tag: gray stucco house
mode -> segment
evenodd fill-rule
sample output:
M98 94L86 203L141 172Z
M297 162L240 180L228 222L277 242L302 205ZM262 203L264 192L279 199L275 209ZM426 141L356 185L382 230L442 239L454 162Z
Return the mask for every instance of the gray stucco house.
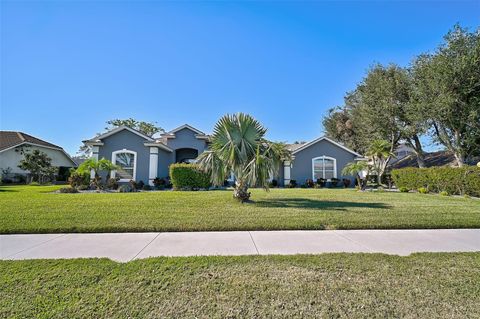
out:
M113 172L114 176L120 178L120 182L127 182L131 180L142 181L151 185L156 177L167 177L169 164L180 162L193 162L199 154L208 149L210 136L192 126L185 124L162 135L158 138L152 138L128 127L122 126L83 142L92 147L92 157L99 159L105 158L120 166L120 170ZM353 176L342 176L341 171L347 163L358 160L365 160L361 155L326 137L321 137L308 143L287 145L292 153L293 161L284 163L274 178L278 180L281 186L288 184L292 179L303 185L307 179L316 180L323 177L328 180L332 178L349 178L353 180Z

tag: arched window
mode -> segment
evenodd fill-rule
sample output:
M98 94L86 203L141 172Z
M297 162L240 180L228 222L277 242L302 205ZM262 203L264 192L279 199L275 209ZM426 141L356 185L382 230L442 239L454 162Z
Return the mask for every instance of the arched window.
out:
M331 157L323 156L317 157L312 159L312 179L315 181L321 178L328 180L333 178L337 178L337 172L336 159Z
M120 178L119 182L127 182L131 180L136 180L136 170L137 154L135 151L125 150L114 151L112 154L112 161L115 165L120 166L118 170L112 172L112 177L116 177Z

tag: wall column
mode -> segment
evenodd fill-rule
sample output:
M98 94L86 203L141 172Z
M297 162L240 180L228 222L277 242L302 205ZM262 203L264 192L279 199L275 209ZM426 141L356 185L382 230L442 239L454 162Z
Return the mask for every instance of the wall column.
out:
M291 162L289 161L284 161L284 186L287 186L290 182L291 177L290 173L291 167Z
M96 160L98 160L99 154L99 146L92 146L92 154L91 158L92 158ZM90 176L92 180L95 178L95 173L92 169L91 172Z
M148 184L153 187L153 180L157 177L158 167L158 148L156 147L150 147L150 151L149 170L149 179Z

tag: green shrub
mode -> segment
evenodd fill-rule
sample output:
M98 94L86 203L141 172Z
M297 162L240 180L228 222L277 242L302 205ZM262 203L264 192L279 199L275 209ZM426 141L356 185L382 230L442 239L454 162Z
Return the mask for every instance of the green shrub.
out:
M274 188L278 187L278 181L276 179L272 179L269 184L269 188Z
M351 180L347 178L346 178L342 179L342 180L344 188L346 188L350 187L351 183Z
M71 170L70 177L69 175L68 181L71 187L77 187L81 185L89 185L90 183L90 177L89 173L83 172L76 170Z
M37 182L32 182L28 185L33 186L40 186L41 184Z
M399 187L399 191L404 193L408 193L409 192L409 188L402 186L403 187Z
M297 181L292 179L293 180L290 180L288 184L287 183L286 187L291 188L296 188L297 186Z
M116 178L110 178L106 181L106 185L105 185L107 189L115 190L118 189L119 186L118 181L120 179Z
M77 187L76 186L77 190L90 190L90 186L88 185L81 185Z
M138 184L135 180L131 180L130 179L129 184L131 190L129 191L135 192L138 188Z
M136 183L136 189L138 190L143 189L143 188L145 184L141 179L140 181Z
M118 188L118 190L121 194L122 193L126 193L131 192L133 191L131 186L126 184L122 185Z
M466 191L463 193L465 194L476 197L480 197L480 166L477 165L477 167L473 166L467 168L465 174L465 187Z
M330 183L330 187L335 188L337 187L339 182L340 182L340 180L336 178L331 178Z
M159 190L163 190L167 188L171 188L172 186L169 179L167 178L160 178L158 177L154 179L153 182L155 189Z
M417 191L422 194L428 194L428 189L424 187L419 187Z
M64 188L60 188L59 191L61 193L78 193L78 190L76 188L70 187L62 187Z
M425 188L430 192L434 192L438 193L444 191L450 194L462 195L466 194L471 196L480 197L480 168L473 166L466 166L462 167L443 167L421 168L408 168L393 170L391 174L397 188L405 187L409 189L416 189Z
M449 193L446 191L441 191L439 194L443 196L449 196Z
M150 185L146 184L144 185L143 185L142 189L146 191L148 191L152 190L152 187Z
M325 187L326 185L326 179L322 178L320 178L316 180L316 184L321 188Z
M178 163L176 164L172 164L169 169L171 181L175 190L198 189L208 189L211 184L210 181L210 176L206 173L199 169L197 165L193 164Z
M307 179L305 184L307 188L313 188L314 186L314 181L311 179Z

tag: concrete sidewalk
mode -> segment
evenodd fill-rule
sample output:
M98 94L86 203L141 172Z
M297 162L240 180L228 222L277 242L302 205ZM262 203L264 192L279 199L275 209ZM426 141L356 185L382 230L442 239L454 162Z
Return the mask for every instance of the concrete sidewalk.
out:
M107 233L85 234L46 234L0 235L0 259L9 260L49 258L78 258L105 257L116 261L125 262L136 259L159 256L223 255L228 256L238 255L299 254L312 254L342 252L357 252L408 255L415 252L465 252L480 251L480 229L445 229L441 230L343 230L321 231L258 231L155 233Z

